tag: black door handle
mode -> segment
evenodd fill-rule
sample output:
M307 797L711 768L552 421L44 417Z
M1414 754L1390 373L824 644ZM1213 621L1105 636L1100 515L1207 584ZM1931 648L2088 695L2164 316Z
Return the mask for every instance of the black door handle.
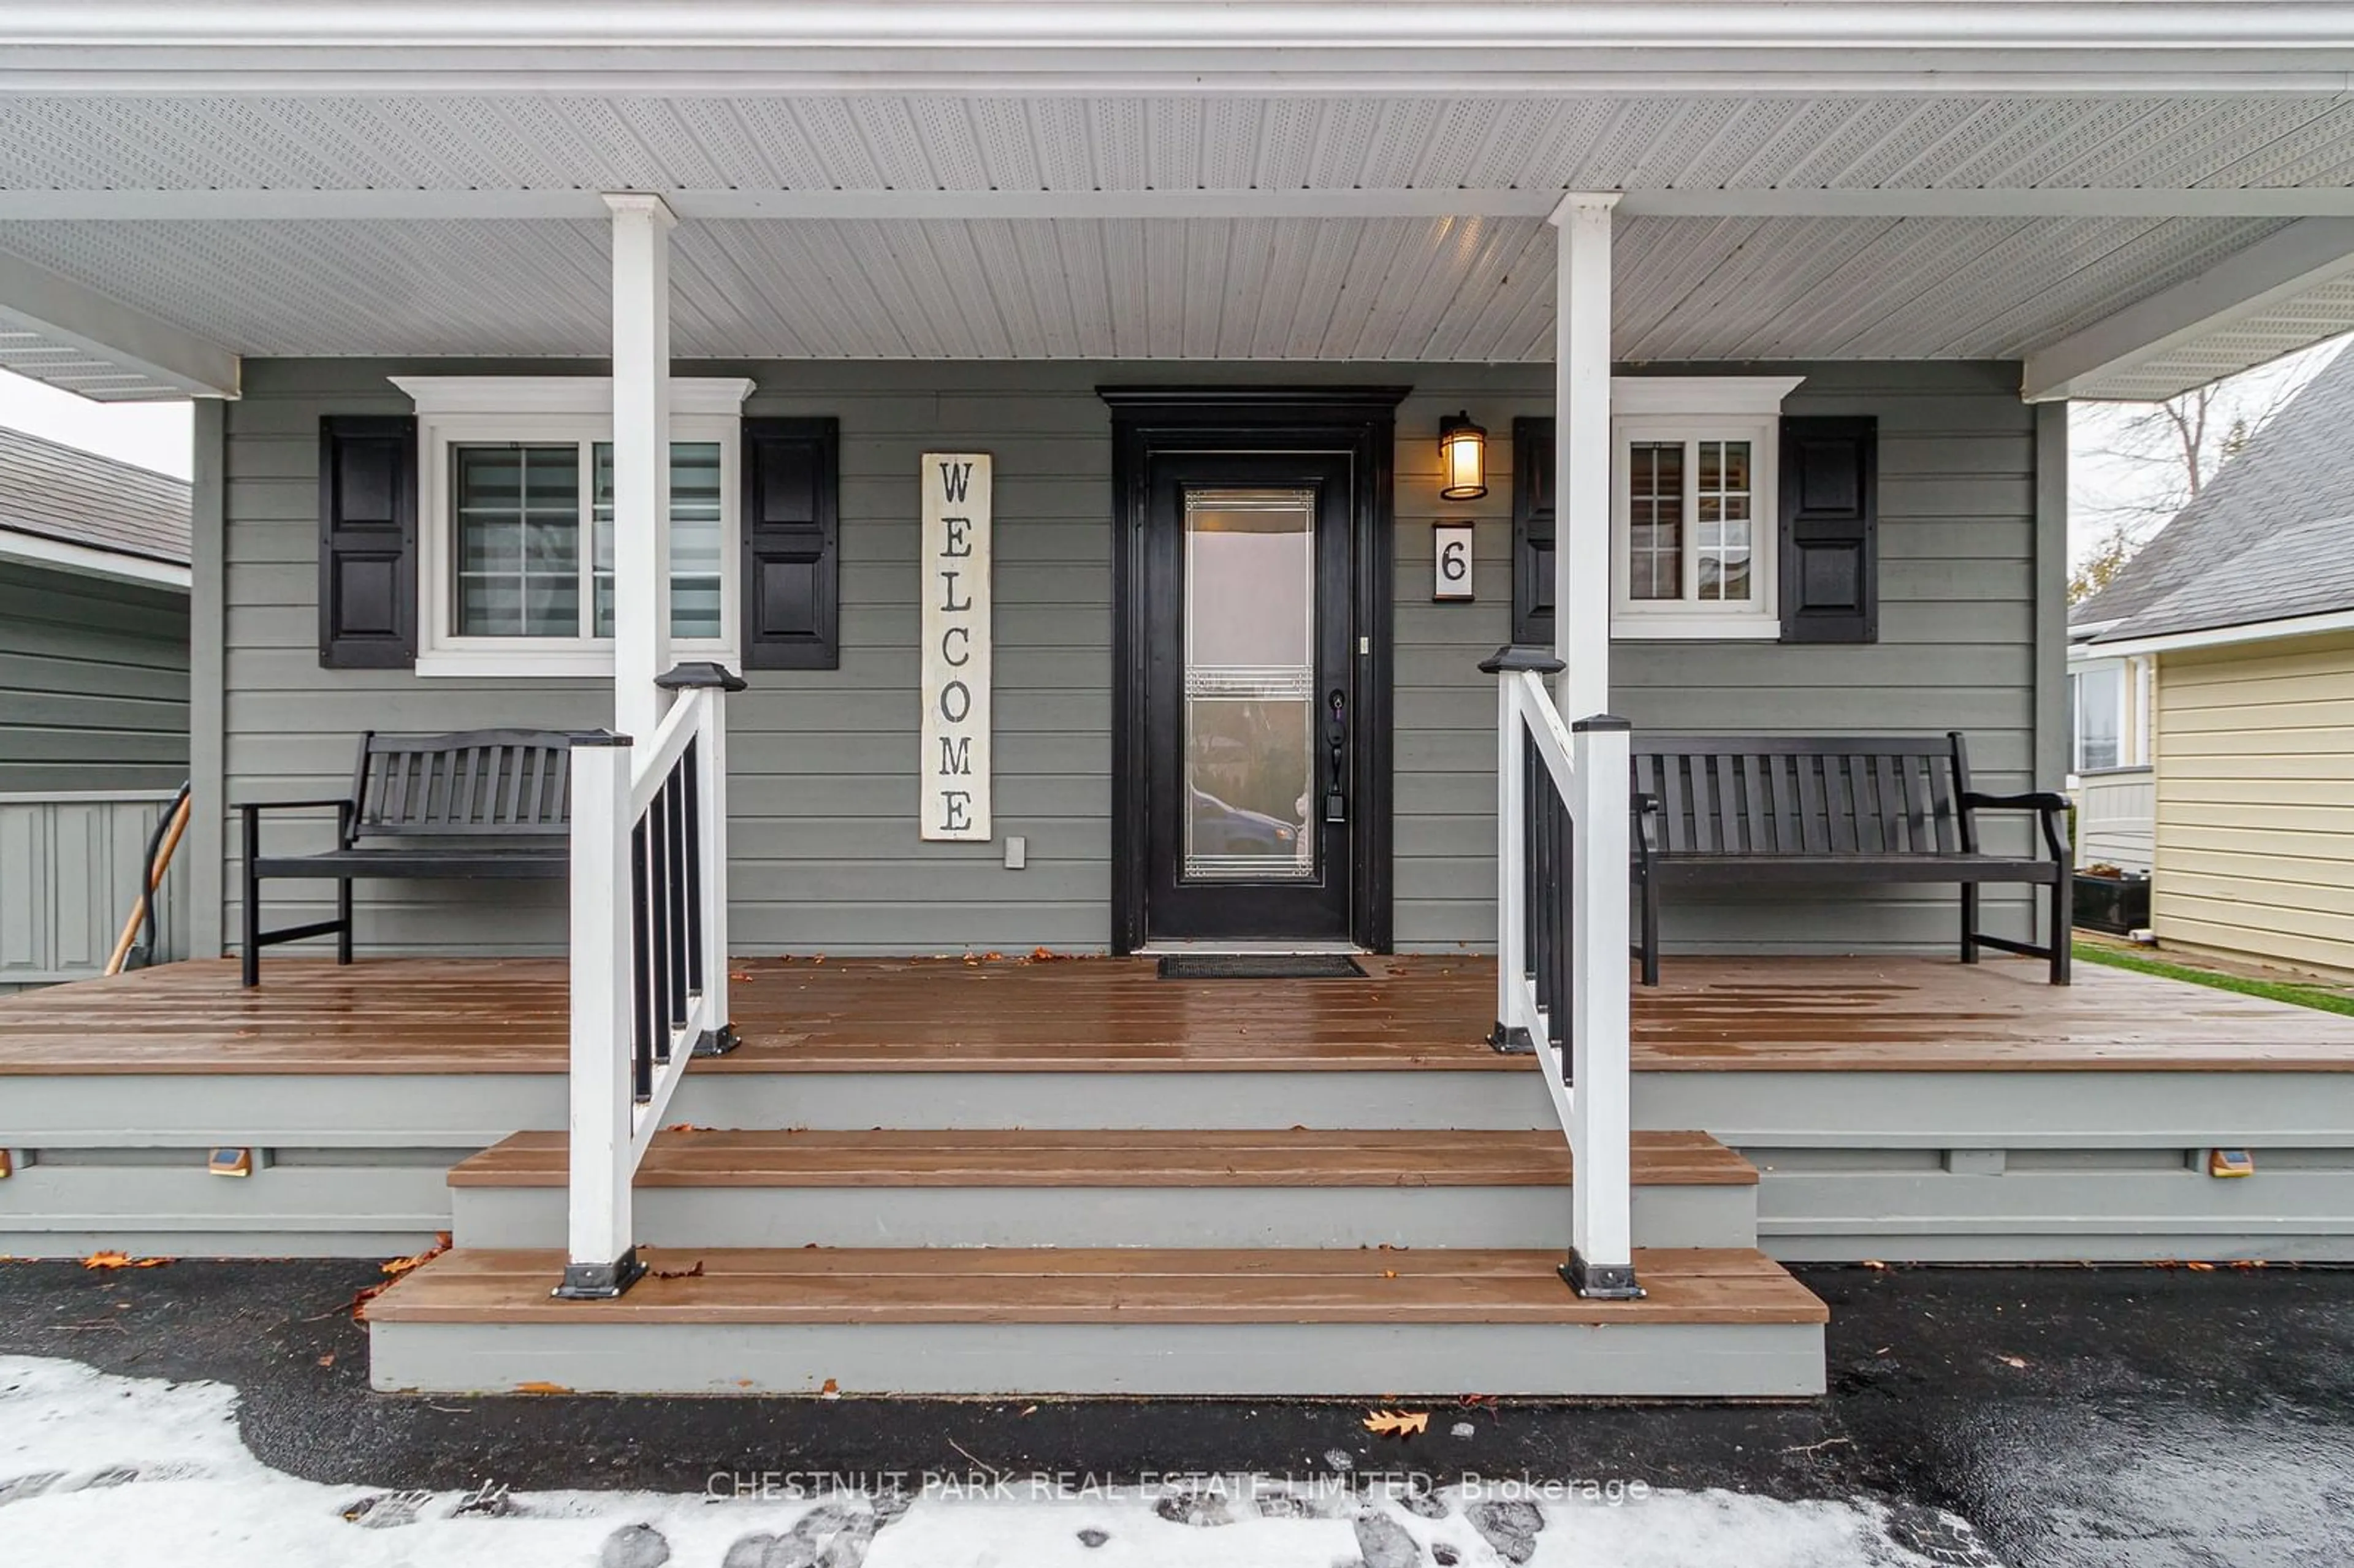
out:
M1329 769L1323 820L1328 823L1344 823L1347 820L1346 787L1347 778L1346 752L1347 748L1346 698L1344 692L1337 686L1329 693L1326 699L1330 716L1326 730Z

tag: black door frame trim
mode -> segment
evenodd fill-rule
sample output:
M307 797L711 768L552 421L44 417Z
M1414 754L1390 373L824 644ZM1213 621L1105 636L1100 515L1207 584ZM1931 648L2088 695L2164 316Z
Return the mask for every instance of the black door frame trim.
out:
M1113 416L1113 633L1111 949L1130 953L1147 942L1148 835L1140 807L1150 757L1144 727L1149 625L1144 605L1149 470L1151 457L1161 452L1305 450L1345 452L1365 482L1352 486L1352 618L1355 635L1370 639L1368 652L1357 656L1358 721L1352 768L1352 797L1373 807L1359 810L1352 842L1351 926L1352 941L1375 953L1394 948L1392 849L1394 483L1394 409L1412 388L1402 386L1267 387L1107 387L1097 388Z

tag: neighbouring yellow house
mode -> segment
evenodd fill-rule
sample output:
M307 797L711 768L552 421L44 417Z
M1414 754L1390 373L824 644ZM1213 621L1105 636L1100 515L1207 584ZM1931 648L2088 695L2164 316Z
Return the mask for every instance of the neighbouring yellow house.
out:
M2354 977L2354 355L2340 355L2099 593L2072 610L2070 659L2079 861L2151 874L2150 926L2161 945Z

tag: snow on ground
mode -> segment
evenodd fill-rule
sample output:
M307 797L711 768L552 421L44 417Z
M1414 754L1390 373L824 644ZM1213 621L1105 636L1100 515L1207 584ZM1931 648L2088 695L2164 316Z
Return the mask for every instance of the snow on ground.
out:
M264 1467L239 1441L233 1387L116 1377L63 1360L0 1356L0 1545L12 1567L265 1568L276 1564L459 1568L1437 1568L1529 1564L1532 1568L1906 1568L1992 1563L1962 1521L1918 1510L1893 1511L1865 1501L1786 1502L1725 1492L1659 1492L1630 1483L1539 1487L1480 1478L1429 1491L1406 1477L1185 1477L1113 1486L1083 1476L867 1478L849 1492L803 1475L714 1476L705 1494L559 1491L402 1492L309 1482Z

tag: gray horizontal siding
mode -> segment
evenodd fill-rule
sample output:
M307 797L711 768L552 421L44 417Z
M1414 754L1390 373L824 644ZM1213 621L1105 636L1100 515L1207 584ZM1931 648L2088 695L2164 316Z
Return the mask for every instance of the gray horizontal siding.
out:
M1511 420L1550 411L1546 367L826 364L758 366L749 413L835 415L842 422L842 670L755 673L730 708L734 934L741 949L842 952L1100 948L1108 934L1111 652L1108 413L1093 390L1102 382L1404 382L1416 388L1398 411L1395 777L1397 940L1408 949L1485 944L1493 938L1492 697L1474 665L1508 636ZM1876 413L1882 422L1882 642L1867 648L1621 645L1616 705L1641 725L1702 729L1966 728L1990 786L2025 785L2032 758L2031 423L2002 366L1824 366L1791 401L1794 413ZM402 672L321 671L315 653L315 425L320 414L403 411L384 376L419 366L354 361L251 362L244 398L226 410L225 746L228 799L342 788L359 729L604 723L610 697L592 683L419 679ZM996 454L996 827L1030 840L1028 869L1005 871L996 844L923 844L915 837L917 652L916 462L920 450L960 447ZM1670 937L1687 948L1941 947L1951 941L1952 893L1936 890L1878 899L1796 899L1787 907L1685 899L1670 911ZM361 943L374 950L558 951L562 913L552 888L382 884L360 898ZM1442 506L1436 497L1437 418L1461 407L1491 430L1490 497ZM1477 523L1478 602L1430 604L1430 523L1442 517ZM272 920L308 917L324 906L292 885L272 891ZM325 842L323 818L282 829L289 845ZM234 828L228 930L237 929ZM483 375L547 367L482 364Z
M12 563L0 564L0 792L176 788L188 772L189 617L186 595Z

